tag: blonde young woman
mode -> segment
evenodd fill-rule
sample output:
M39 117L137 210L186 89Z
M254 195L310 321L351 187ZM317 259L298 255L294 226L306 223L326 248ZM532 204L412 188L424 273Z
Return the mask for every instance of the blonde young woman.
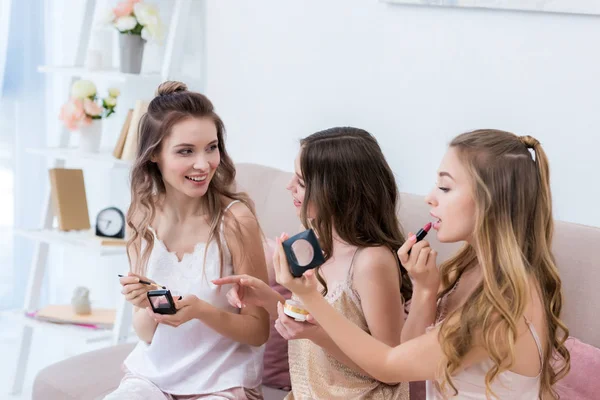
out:
M259 227L251 203L245 194L231 191L236 170L225 149L223 123L214 110L212 103L202 94L189 91L183 83L165 82L159 86L157 96L152 100L140 126L138 151L131 175L132 200L127 219L132 235L127 248L133 273L121 279L124 295L135 307L133 326L141 341L123 364L127 373L117 390L106 398L110 400L191 399L261 399L262 351L269 334L268 315L264 309L250 306L239 310L229 305L224 291L209 282L214 279L236 273L247 274L266 282L267 274ZM154 314L147 300L147 290L155 288L141 283L139 279L153 279L181 297L176 303L177 312L173 315Z
M274 263L279 282L294 292L343 353L369 374L382 381L405 381L428 380L427 399L455 397L462 399L523 399L558 398L553 386L569 370L570 356L564 344L569 332L559 318L562 305L561 282L550 248L553 234L553 224L548 162L544 150L536 139L495 130L481 130L460 135L453 140L441 163L436 188L426 197L440 242L467 242L458 254L437 268L436 253L426 241L416 242L413 234L397 252L401 261L413 278L414 288L411 310L402 333L403 343L395 347L380 342L358 329L328 305L318 293L316 280L312 270L296 280L291 277L281 246L275 254Z

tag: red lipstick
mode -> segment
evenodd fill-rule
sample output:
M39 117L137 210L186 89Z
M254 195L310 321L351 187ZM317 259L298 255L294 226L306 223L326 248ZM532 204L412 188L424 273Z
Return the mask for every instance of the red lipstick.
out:
M429 222L421 229L417 232L416 237L416 242L418 242L425 238L425 237L430 230L432 226L432 224L433 223Z
M415 244L420 241L424 239L431 228L433 223L429 222L424 227L419 230L415 236L416 236L416 239ZM410 254L410 250L409 248L408 254Z

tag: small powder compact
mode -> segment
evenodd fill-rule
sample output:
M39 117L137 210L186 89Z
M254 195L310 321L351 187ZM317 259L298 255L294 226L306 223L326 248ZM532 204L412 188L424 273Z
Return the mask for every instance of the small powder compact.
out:
M323 264L325 260L316 235L312 229L308 229L282 242L283 247L290 269L291 274L297 278L302 276L305 271L315 268Z
M287 299L284 305L284 313L299 322L305 322L308 314L309 314L307 310L304 309L302 303L291 299Z

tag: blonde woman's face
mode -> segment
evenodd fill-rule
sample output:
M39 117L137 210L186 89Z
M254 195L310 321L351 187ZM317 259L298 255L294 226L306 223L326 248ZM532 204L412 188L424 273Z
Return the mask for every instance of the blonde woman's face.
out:
M426 196L425 200L432 207L430 212L434 220L434 228L437 232L439 242L450 242L471 241L474 230L476 217L476 208L473 196L473 186L467 170L461 162L455 149L449 148L444 157L439 168L436 185L430 193Z
M208 118L189 118L174 125L169 136L163 141L160 153L153 161L157 163L166 187L171 188L190 197L200 197L206 194L210 183L220 163L220 153L218 147L217 129L213 121Z

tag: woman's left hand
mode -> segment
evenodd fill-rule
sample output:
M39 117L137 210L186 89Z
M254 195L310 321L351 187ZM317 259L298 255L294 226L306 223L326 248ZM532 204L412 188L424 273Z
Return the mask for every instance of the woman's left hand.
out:
M195 295L187 295L180 299L174 299L175 305L177 312L174 314L160 314L154 313L151 307L147 307L147 312L156 322L174 327L177 327L193 319L197 318L200 313L200 309L205 302L201 300Z
M298 296L300 296L314 292L318 290L316 277L315 277L313 268L304 272L303 276L298 278L294 278L291 273L285 253L283 249L282 242L288 238L288 234L283 234L281 237L277 238L277 246L274 253L273 260L273 264L277 282Z
M307 339L314 341L318 335L324 332L315 320L310 315L306 322L298 322L288 316L284 313L282 304L278 303L277 307L278 311L278 318L275 323L275 327L279 334L286 340Z

